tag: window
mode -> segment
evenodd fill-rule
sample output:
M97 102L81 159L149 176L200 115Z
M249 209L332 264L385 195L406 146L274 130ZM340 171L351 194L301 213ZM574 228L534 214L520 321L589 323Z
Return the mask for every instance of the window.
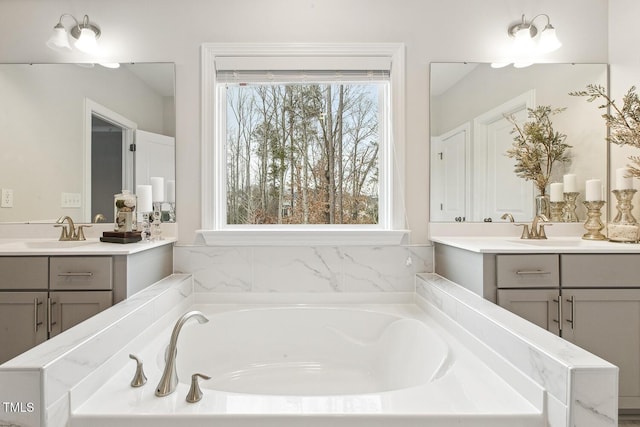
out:
M203 228L220 231L365 230L385 231L404 229L402 194L403 181L398 166L403 157L401 96L403 84L402 45L253 45L205 44L203 48Z

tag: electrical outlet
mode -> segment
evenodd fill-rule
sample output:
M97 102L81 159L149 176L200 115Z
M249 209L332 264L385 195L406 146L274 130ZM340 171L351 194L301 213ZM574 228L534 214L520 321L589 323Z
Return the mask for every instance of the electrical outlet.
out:
M13 190L11 189L2 189L1 194L0 207L5 208L12 208L13 206Z
M61 208L81 208L81 193L61 193Z

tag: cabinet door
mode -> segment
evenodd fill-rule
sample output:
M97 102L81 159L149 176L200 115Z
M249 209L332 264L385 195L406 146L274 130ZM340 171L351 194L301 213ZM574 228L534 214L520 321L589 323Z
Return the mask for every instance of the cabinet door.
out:
M49 299L50 320L49 329L49 337L52 337L64 331L89 318L112 305L112 291L92 291L62 292L51 292Z
M31 348L47 339L46 323L45 323L47 292L0 292L0 344L0 364Z
M530 290L512 289L498 289L498 304L521 317L553 333L558 334L559 330L558 314L559 310L559 291L552 289L547 290L541 289Z
M619 367L619 409L640 408L640 289L574 289L572 290L563 290L563 313L564 323L562 334L564 338Z

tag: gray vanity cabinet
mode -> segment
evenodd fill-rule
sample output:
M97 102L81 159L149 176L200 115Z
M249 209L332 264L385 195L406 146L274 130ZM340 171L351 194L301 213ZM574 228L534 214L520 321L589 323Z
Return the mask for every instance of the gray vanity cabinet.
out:
M10 256L0 258L0 364L111 306L113 298L112 257L108 256L78 257L68 257L42 256L28 257Z
M10 359L23 352L45 341L48 336L45 322L47 295L46 291L39 292L0 292L0 363Z
M496 279L498 304L520 316L607 360L620 368L619 385L619 409L635 411L640 409L640 254L518 254L518 255L496 255Z

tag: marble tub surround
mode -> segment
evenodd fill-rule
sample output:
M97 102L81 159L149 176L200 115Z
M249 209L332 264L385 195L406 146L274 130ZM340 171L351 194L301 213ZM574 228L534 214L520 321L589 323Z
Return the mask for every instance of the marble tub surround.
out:
M112 362L112 356L134 339L147 327L172 310L183 311L183 302L190 301L193 287L191 275L173 275L155 284L30 350L0 365L0 402L33 403L33 411L13 412L0 407L0 425L12 425L33 427L42 426L69 426L69 390L100 368Z
M618 395L618 367L538 327L514 314L435 274L422 274L417 277L416 292L439 310L435 313L441 313L449 317L535 382L546 391L547 424L552 427L589 426L616 426L618 417L617 399Z
M275 292L296 293L321 292L414 292L414 274L433 271L433 247L424 245L408 246L227 246L223 247L193 246L175 246L174 251L174 272L194 274L195 292L235 293L240 292Z

